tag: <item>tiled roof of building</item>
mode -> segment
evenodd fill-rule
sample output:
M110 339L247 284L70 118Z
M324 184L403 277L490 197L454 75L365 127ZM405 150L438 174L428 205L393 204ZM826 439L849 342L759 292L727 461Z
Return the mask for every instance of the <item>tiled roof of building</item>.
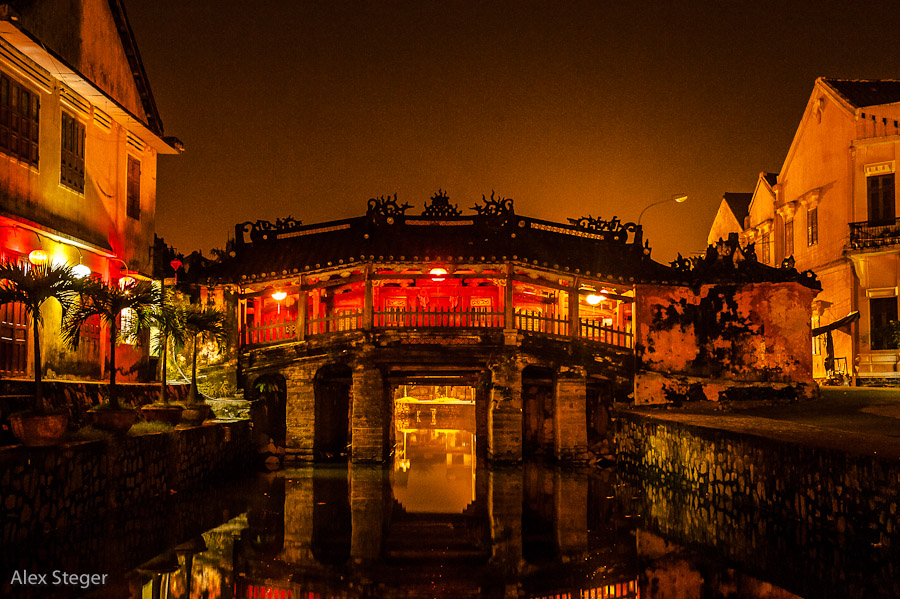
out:
M900 101L900 80L848 80L823 78L822 80L856 108L895 103Z
M752 193L745 193L727 192L723 194L723 199L728 205L738 222L743 225L744 218L749 215L749 208L753 195Z

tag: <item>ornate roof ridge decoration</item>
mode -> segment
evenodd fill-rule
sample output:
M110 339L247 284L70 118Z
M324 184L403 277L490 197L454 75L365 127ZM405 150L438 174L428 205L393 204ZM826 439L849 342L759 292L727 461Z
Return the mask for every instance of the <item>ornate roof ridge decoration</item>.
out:
M493 189L489 200L482 193L482 200L483 204L476 204L470 208L479 214L478 215L486 217L510 217L515 215L513 199L499 196L495 199L495 193Z
M394 224L395 217L404 215L406 210L412 207L409 203L398 204L396 193L392 196L381 196L377 198L372 198L368 199L366 216L370 218L375 222L381 224Z
M449 197L441 188L431 198L431 203L426 206L421 216L430 217L457 217L462 215L462 212L458 209L458 205L454 204L450 204Z
M755 244L751 243L741 247L737 233L731 233L726 240L721 239L713 245L709 245L704 256L685 258L679 253L677 258L669 264L672 269L693 280L694 283L752 283L775 282L795 282L812 289L821 290L821 285L813 271L800 272L795 268L793 257L786 258L779 267L759 263L755 250Z
M601 235L601 239L626 244L630 233L635 233L639 230L639 226L632 222L624 222L615 216L610 220L605 220L588 215L587 217L581 217L576 219L572 218L567 219L576 229Z
M257 220L256 222L248 221L240 224L235 228L244 233L249 233L251 242L267 241L277 239L279 235L298 231L302 226L302 221L294 219L291 215L289 217L276 219L275 223L263 220Z

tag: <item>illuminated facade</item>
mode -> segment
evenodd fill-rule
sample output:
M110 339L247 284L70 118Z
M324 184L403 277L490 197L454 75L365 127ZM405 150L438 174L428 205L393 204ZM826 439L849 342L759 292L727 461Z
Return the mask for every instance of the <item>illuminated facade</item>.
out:
M162 125L121 0L79 0L62 9L55 3L14 2L0 7L0 251L0 259L26 261L35 250L46 252L48 259L78 267L75 272L113 282L125 276L143 278L151 276L149 247L153 244L156 196L156 163L158 154L177 154L181 143L163 136ZM59 306L48 306L41 344L47 376L99 377L109 348L98 322L84 331L80 349L73 353L62 346L58 334ZM31 375L31 340L22 312L15 305L0 308L0 375L12 377ZM123 380L139 378L146 370L146 349L125 345L118 349Z
M858 310L861 318L831 331L834 363L825 363L830 354L825 333L813 341L813 370L815 378L824 379L830 372L845 373L859 384L898 382L900 354L889 338L887 323L898 318L898 288L900 273L900 223L897 219L895 172L900 143L900 81L857 81L819 78L816 83L776 182L767 174L760 175L746 221L737 229L745 242L755 242L758 257L768 249L775 265L792 255L797 268L816 271L823 288L813 302L812 328L830 325ZM712 227L711 236L729 232L721 211Z

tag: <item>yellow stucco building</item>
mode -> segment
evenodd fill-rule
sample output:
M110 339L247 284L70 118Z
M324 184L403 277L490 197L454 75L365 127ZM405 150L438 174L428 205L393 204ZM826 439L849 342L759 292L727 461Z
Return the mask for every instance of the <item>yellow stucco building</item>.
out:
M826 326L858 311L860 318L832 331L834 366L831 370L846 374L858 384L900 384L900 354L890 338L888 322L898 320L898 275L900 271L900 224L898 220L895 175L900 139L900 80L843 80L818 78L779 174L775 177L763 172L760 176L746 215L738 230L730 223L728 210L721 206L709 235L717 238L732 229L740 233L743 241L755 243L759 260L775 264L792 255L799 270L813 269L824 287L813 303L813 327ZM818 380L827 377L825 334L813 339L814 375Z
M49 1L0 4L0 260L25 261L36 250L44 250L52 261L90 268L91 275L113 284L122 277L147 278L151 275L150 246L154 243L157 159L159 154L176 154L182 149L177 139L164 137L162 125L121 0L78 0L70 2ZM59 316L56 304L49 301L41 343L46 376L100 377L109 348L98 323L85 329L78 353L63 348L58 335ZM0 308L0 376L15 377L32 375L30 331L21 308L11 305ZM147 359L147 349L123 345L118 354L124 380L141 378Z

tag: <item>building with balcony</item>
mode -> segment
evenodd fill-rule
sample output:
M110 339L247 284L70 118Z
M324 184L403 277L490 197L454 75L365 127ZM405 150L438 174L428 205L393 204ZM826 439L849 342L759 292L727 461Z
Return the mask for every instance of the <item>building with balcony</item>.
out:
M179 153L181 146L176 139L166 137L122 0L78 0L64 4L44 2L12 2L0 5L0 259L14 261L45 259L80 267L80 271L113 283L123 277L144 278L151 276L150 248L154 240L157 155ZM41 346L46 376L100 377L110 348L98 322L83 331L80 349L75 353L60 345L58 306L48 304ZM22 310L15 305L0 307L0 377L18 377L31 375L32 338ZM146 373L147 349L123 344L117 358L124 380L133 380Z
M870 80L846 80L819 78L816 83L777 179L766 173L760 175L746 218L737 229L720 209L709 236L721 236L730 229L740 233L744 242L754 242L759 261L775 264L792 257L798 269L816 271L823 288L813 302L813 328L823 332L812 341L814 376L819 379L842 374L860 384L900 383L899 354L887 324L898 319L898 274L900 270L900 223L897 219L895 173L900 141L900 81ZM847 316L859 312L859 320Z

